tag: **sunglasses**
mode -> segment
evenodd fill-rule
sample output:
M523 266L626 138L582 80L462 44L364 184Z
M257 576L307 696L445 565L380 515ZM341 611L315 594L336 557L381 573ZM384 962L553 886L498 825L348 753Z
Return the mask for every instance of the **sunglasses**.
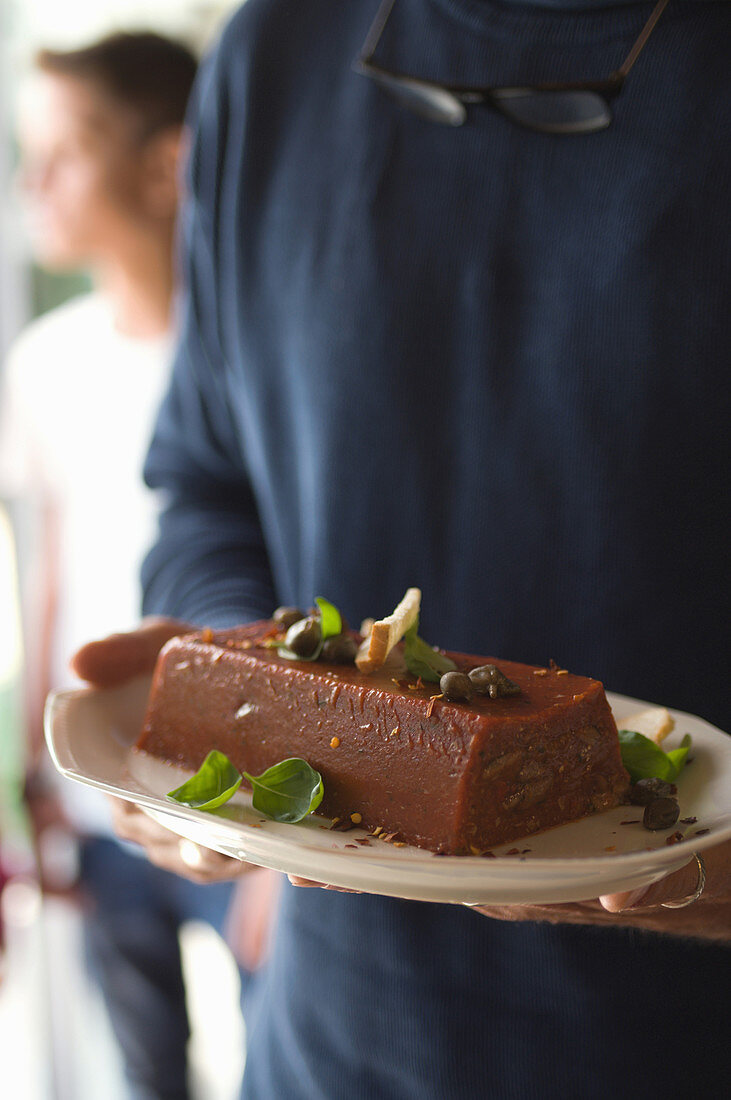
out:
M659 0L622 64L605 80L506 86L477 86L437 83L385 68L374 62L373 58L396 0L383 0L360 53L353 65L355 71L371 79L401 105L427 120L445 125L460 126L467 120L467 104L484 104L497 110L511 122L538 132L550 134L586 134L606 129L612 121L611 103L621 92L627 76L647 42L669 0Z

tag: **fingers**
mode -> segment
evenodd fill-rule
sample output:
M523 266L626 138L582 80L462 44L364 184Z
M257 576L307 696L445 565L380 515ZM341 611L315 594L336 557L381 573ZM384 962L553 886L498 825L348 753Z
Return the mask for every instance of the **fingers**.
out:
M546 905L525 905L515 904L502 906L461 903L474 912L490 918L507 922L537 922L555 924L611 924L613 919L594 901L570 903L558 903Z
M113 827L116 834L122 839L147 847L168 841L174 834L147 815L133 803L114 797L108 797L107 801L110 807Z
M656 907L690 898L702 888L697 898L702 916L710 921L716 911L718 918L722 921L725 912L726 934L729 926L729 907L731 903L731 841L725 841L702 851L703 873L695 856L681 869L648 886L640 888L634 891L605 896L599 899L604 909L612 913L623 913ZM685 914L696 921L700 919L695 901ZM681 910L674 907L674 911L660 908L659 912L676 920Z
M173 840L163 844L154 844L146 849L146 853L151 862L163 869L179 875L199 884L208 884L226 881L236 878L252 869L249 865L206 848L188 840L179 838L173 835Z
M693 895L699 885L699 868L694 856L686 866L653 884L632 891L603 896L599 900L604 909L611 913L618 913L630 910L660 905L665 902L674 902Z
M714 942L728 942L731 923L731 840L704 850L702 856L703 869L694 855L684 867L655 883L637 890L609 895L590 901L538 906L470 906L473 912L496 919L511 921L548 921L552 923L571 923L640 928L650 931L687 937L695 937Z
M292 885L298 887L310 888L315 887L339 892L356 893L361 893L362 891L332 885L290 874L287 877Z
M160 649L172 637L189 632L195 629L189 624L175 619L151 618L143 621L138 629L125 633L114 634L100 640L90 642L80 648L71 659L70 668L77 676L95 686L105 688L116 687L136 677L153 671Z
M116 798L108 798L112 808L112 818L115 831L120 838L141 845L152 863L164 869L201 884L225 881L238 877L252 869L251 864L226 856L179 836L154 820L133 804Z

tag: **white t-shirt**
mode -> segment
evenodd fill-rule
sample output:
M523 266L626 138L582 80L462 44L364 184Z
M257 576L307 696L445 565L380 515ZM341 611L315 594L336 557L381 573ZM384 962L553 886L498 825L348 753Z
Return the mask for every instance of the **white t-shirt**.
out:
M83 642L132 627L139 621L141 598L139 572L142 559L154 538L156 511L155 495L142 484L142 469L158 406L168 379L172 346L171 335L153 339L132 339L116 331L111 311L100 293L92 293L75 298L31 323L11 348L4 383L0 445L0 484L7 495L46 493L53 502L59 525L58 590L59 601L53 645L52 676L54 688L73 684L68 659Z

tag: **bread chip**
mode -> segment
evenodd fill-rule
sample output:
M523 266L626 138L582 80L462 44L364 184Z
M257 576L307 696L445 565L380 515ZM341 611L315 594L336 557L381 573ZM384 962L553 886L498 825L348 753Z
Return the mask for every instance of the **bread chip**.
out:
M392 614L383 619L374 622L369 635L360 646L355 662L360 671L369 672L383 665L390 651L417 620L420 608L421 590L417 588L409 588Z
M673 729L675 724L674 720L667 709L663 707L652 707L644 710L622 719L619 724L621 728L631 730L645 736L658 746Z
M371 616L362 620L360 627L360 633L363 637L365 639L369 637L375 621Z

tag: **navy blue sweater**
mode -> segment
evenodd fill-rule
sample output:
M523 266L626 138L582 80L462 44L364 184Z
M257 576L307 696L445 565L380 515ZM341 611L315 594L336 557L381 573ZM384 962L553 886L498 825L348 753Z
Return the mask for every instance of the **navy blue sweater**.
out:
M616 103L613 125L601 134L558 138L520 130L486 107L471 107L465 127L440 127L407 113L351 67L377 8L375 0L251 0L233 19L198 82L184 245L187 278L183 338L147 465L148 482L168 493L159 541L145 563L145 608L219 626L267 615L280 602L308 605L320 593L337 603L351 621L388 611L412 583L423 588L422 634L439 645L540 663L552 658L617 690L728 722L724 651L729 613L723 488L728 469L728 4L671 3ZM726 1068L723 1010L729 958L723 949L616 930L504 924L455 908L288 888L249 1055L245 1095L256 1100L438 1100L715 1094ZM382 63L435 79L490 83L605 77L624 58L652 5L550 0L398 0L377 54Z

